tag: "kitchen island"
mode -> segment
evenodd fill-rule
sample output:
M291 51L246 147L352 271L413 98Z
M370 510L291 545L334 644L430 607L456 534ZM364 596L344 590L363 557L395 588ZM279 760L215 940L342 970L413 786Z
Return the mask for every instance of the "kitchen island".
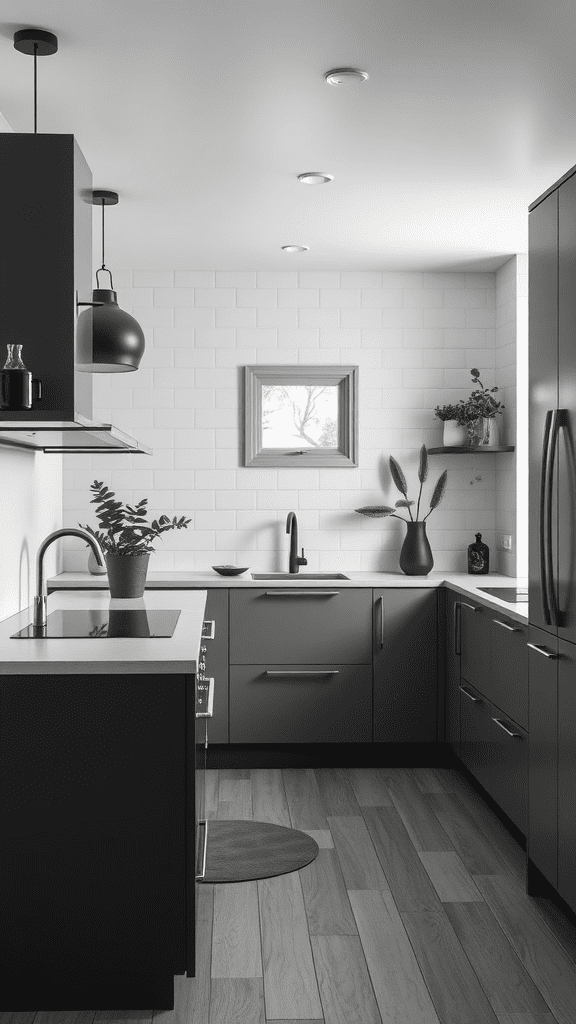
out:
M140 635L154 612L179 612L172 636L104 636L99 628L86 638L15 639L11 636L32 621L29 609L0 623L0 674L2 805L1 899L2 999L5 1009L18 1011L35 1004L50 1009L171 1009L175 974L195 974L194 938L196 835L195 750L196 677L207 591L199 589L192 592L150 592L138 601L111 601L108 592L51 594L47 612L91 612L99 622L103 614L117 631L129 611L137 613Z

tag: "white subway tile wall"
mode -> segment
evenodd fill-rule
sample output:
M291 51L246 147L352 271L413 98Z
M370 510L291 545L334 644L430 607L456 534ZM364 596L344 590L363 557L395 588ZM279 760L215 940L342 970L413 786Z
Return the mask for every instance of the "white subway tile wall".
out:
M362 505L393 503L400 497L389 476L388 455L395 455L407 475L410 497L416 497L419 445L441 445L442 425L434 416L434 407L466 396L470 390L470 367L479 366L483 382L492 387L497 366L499 385L511 389L512 337L503 342L496 320L496 274L356 272L200 272L136 270L123 274L118 303L139 319L146 334L146 349L139 372L94 377L95 415L128 431L154 449L154 456L65 455L64 523L95 522L88 487L93 478L110 483L120 499L134 502L147 495L152 514L187 515L193 520L186 531L168 533L158 544L150 569L202 570L225 561L268 571L287 569L286 514L296 510L309 570L397 570L404 529L400 521L366 519L353 511ZM251 469L241 466L242 368L247 364L298 364L337 363L359 365L359 467L347 469ZM449 469L445 501L427 520L437 570L466 570L466 547L479 529L495 554L496 511L508 503L509 477L501 478L504 496L497 499L497 456L430 456L430 475L424 489L424 508L440 471ZM66 550L66 568L85 569L86 553L77 549Z

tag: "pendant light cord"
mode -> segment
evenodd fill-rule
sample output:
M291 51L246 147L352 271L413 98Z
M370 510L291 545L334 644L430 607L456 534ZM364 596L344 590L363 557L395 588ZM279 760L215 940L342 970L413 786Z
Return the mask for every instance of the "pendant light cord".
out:
M34 42L34 134L38 133L37 132L37 60L38 44Z
M99 272L103 271L108 273L110 277L110 287L113 291L113 281L111 271L105 267L105 218L104 214L105 204L104 197L101 200L101 237L102 263L100 268L96 272L96 278L98 288L99 284L98 276Z

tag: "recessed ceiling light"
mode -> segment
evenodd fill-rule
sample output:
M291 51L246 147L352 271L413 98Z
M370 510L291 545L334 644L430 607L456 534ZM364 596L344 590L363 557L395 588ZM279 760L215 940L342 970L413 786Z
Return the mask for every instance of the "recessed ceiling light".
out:
M309 172L305 172L298 175L298 179L301 183L310 184L318 184L327 183L333 180L333 175L322 172L316 172L313 171Z
M299 253L304 251L308 251L309 247L308 246L292 244L293 245L286 245L281 247L283 251L291 253Z
M329 84L335 86L343 85L351 83L360 83L366 81L369 77L367 72L358 68L348 67L338 68L327 71L324 75L325 81Z

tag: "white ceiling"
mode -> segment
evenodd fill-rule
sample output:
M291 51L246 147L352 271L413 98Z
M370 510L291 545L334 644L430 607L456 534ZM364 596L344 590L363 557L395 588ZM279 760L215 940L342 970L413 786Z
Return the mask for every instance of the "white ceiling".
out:
M12 36L17 28L37 26L57 33L59 53L39 61L39 131L74 133L93 171L94 186L118 190L121 204L107 212L107 262L113 266L239 269L276 268L493 269L514 253L527 250L527 205L576 161L576 4L571 0L48 0L3 0L0 11L0 109L15 132L32 130L32 60L13 49ZM369 82L347 89L325 85L323 72L341 65L357 65L369 71ZM305 170L326 170L335 176L330 185L300 186L295 176ZM279 250L284 243L306 243L311 251L291 256Z

